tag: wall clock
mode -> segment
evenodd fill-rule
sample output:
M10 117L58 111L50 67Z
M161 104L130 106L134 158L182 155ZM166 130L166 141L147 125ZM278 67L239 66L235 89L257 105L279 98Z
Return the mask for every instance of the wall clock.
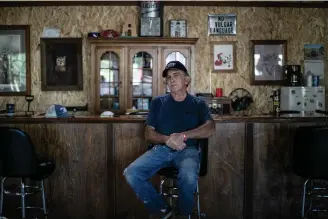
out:
M141 17L140 20L140 36L162 36L162 22L160 17Z

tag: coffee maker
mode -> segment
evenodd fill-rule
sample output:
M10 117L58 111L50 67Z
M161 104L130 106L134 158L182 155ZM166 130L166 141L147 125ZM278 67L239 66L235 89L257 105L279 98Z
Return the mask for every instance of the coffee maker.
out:
M299 65L284 65L283 67L285 79L286 79L286 86L294 87L297 86L302 86L302 81L301 66Z

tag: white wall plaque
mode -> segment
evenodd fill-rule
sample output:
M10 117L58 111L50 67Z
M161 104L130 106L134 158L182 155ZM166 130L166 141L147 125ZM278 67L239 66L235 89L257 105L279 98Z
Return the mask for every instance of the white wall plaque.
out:
M208 17L208 35L236 35L237 31L236 30L236 14L209 14Z

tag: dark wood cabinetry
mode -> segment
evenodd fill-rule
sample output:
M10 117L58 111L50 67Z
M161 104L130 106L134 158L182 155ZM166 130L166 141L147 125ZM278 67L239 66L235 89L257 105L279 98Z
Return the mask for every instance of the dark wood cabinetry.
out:
M53 175L46 184L49 202L50 218L66 218L77 219L126 217L130 219L147 218L147 213L143 206L125 180L123 176L124 169L133 161L147 150L147 143L143 137L144 119L140 117L102 119L96 118L79 118L63 120L49 119L28 119L24 120L6 119L0 126L8 125L22 128L29 133L38 151L47 155L56 161L56 169ZM287 219L299 218L301 196L303 179L293 174L291 167L291 149L293 142L293 134L300 125L313 125L315 120L280 119L265 120L248 118L226 119L218 117L216 121L216 134L209 139L208 171L205 177L200 178L201 204L202 211L212 218L241 219L261 218L272 219L280 218ZM328 119L318 118L317 124L328 124ZM158 186L159 179L156 175L151 181ZM5 208L6 212L12 203L5 200Z

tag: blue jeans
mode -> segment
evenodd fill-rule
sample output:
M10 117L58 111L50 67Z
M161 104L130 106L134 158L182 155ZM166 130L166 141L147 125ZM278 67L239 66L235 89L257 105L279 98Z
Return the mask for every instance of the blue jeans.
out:
M124 171L124 175L128 183L135 192L138 198L142 201L149 212L153 214L159 214L168 207L164 199L155 189L149 180L154 175L161 169L165 167L173 166L177 168L179 172L178 177L178 196L179 194L178 203L180 214L186 216L192 213L194 205L194 193L196 190L200 164L200 159L198 147L187 147L181 151L176 151L164 145L155 145L153 148L145 153L129 165Z

